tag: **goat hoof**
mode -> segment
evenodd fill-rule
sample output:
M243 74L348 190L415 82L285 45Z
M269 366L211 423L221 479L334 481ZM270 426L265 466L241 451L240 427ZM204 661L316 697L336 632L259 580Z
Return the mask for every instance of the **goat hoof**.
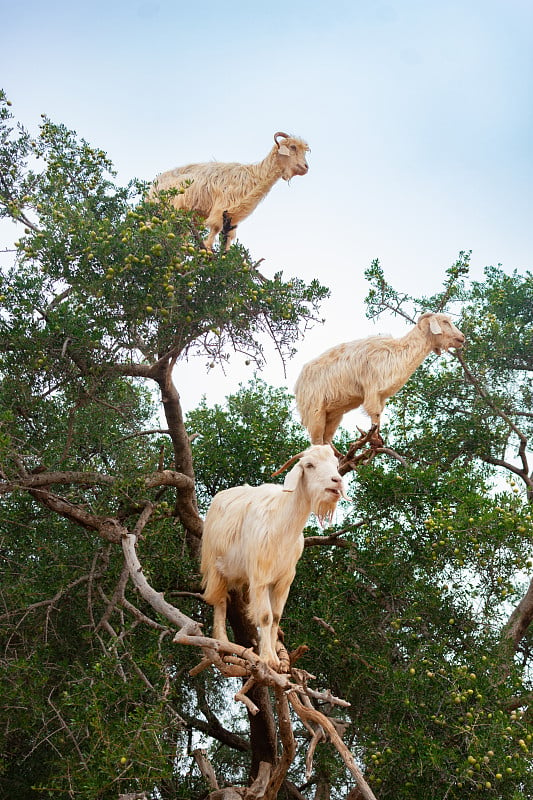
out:
M279 672L281 664L280 660L276 657L262 657L260 656L267 666L275 672Z

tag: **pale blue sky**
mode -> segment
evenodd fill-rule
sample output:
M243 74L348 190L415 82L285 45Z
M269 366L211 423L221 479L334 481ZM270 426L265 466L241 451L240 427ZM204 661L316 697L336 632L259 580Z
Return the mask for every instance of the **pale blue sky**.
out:
M42 111L108 152L124 184L131 176L150 179L162 170L196 160L258 161L269 151L274 131L283 130L305 137L311 146L309 175L277 186L239 230L238 237L262 263L264 273L317 277L332 289L332 297L322 308L327 324L310 332L288 368L287 379L274 355L264 378L291 389L301 364L330 345L380 330L400 330L387 319L375 326L364 318L364 269L378 256L391 280L406 291L433 292L460 250L473 249L473 273L479 278L484 265L502 263L506 270L532 268L533 4L528 0L422 2L418 0L322 2L195 2L140 0L81 3L27 1L21 5L0 0L1 39L0 82L12 101L16 116L35 131ZM236 357L224 379L218 368L206 374L203 362L183 365L177 378L186 408L196 403L203 392L218 401L251 374Z

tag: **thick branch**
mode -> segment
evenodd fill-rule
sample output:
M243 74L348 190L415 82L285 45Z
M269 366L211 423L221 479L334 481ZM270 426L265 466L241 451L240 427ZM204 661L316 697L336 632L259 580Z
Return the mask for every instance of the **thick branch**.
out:
M208 722L195 718L186 716L187 725L196 729L225 745L240 752L250 752L250 746L247 740L223 727L217 718Z
M145 479L145 483L148 488L153 488L157 486L171 486L183 491L189 492L194 491L194 480L186 474L172 470L163 470L154 473Z
M195 479L190 441L185 428L179 394L172 380L172 372L173 362L168 359L162 362L158 373L152 375L160 387L162 403L174 452L174 462L176 470L190 479L190 484L181 488L176 497L175 512L188 533L191 534L188 538L193 555L199 556L199 547L204 525L199 515L194 487Z
M524 596L512 612L504 628L504 637L512 641L515 651L519 643L526 633L533 619L533 578Z
M0 494L5 494L9 492L22 489L27 490L40 488L56 484L73 484L85 486L104 485L112 485L117 482L117 478L102 473L75 471L67 471L63 472L55 471L47 471L37 474L30 474L13 481L0 482ZM188 475L172 470L160 470L144 478L147 489L163 485L172 486L180 490L190 491L194 489L194 482Z
M115 481L114 477L99 473L92 472L70 471L61 472L55 471L48 471L37 474L26 475L28 477L19 478L15 481L0 482L0 494L5 494L20 489L26 490L48 486L55 484L80 484L89 486L102 484L103 485L112 485Z
M199 748L192 751L192 755L196 762L201 773L209 783L210 789L215 790L219 790L218 782L212 765L208 758L206 750Z
M86 529L98 532L104 538L112 542L118 542L120 539L120 534L117 528L119 524L116 519L100 517L89 513L82 508L71 503L49 492L40 489L38 490L31 490L30 493L46 507L55 513L81 526Z
M159 613L180 629L192 634L198 634L202 631L199 624L185 615L172 605L166 602L163 593L156 592L150 585L143 574L142 567L138 559L135 548L136 536L128 533L126 529L123 529L121 538L124 555L134 584L144 599Z

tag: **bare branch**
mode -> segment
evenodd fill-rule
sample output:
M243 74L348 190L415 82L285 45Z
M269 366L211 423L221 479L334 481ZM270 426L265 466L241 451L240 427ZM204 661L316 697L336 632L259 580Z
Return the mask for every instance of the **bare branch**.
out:
M313 709L307 707L302 703L298 694L295 690L290 690L287 695L290 702L296 712L301 719L311 720L316 723L322 726L339 753L347 768L356 779L361 792L362 800L377 800L370 787L366 781L353 756L336 731L335 727L325 715Z
M322 627L335 636L336 632L334 628L324 620L322 618L315 616L313 616L313 620L315 621Z
M127 532L124 527L121 538L124 555L133 582L142 596L152 607L180 629L192 634L200 634L201 626L196 622L165 601L163 594L155 591L150 585L143 574L142 567L138 559L135 548L136 536Z
M196 748L191 754L198 766L202 775L205 777L209 784L210 789L218 791L219 787L215 772L211 763L208 758L206 749Z
M279 791L284 781L296 753L296 744L290 718L289 705L286 693L279 687L275 687L275 692L277 712L279 729L282 746L282 754L277 765L273 771L265 791L264 796L265 800L276 800Z
M8 481L0 483L0 494L5 494L12 491L34 489L49 486L56 484L74 484L90 486L95 485L111 485L115 482L115 478L101 473L92 472L70 471L61 472L55 471L48 471L37 474L31 474L26 477L20 478L15 481Z

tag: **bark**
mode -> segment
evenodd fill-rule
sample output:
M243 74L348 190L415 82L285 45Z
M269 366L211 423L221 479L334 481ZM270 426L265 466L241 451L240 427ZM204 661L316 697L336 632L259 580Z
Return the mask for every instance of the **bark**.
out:
M275 692L280 736L283 748L281 757L266 788L265 795L265 800L275 800L296 754L296 744L290 719L289 705L286 692L279 687L275 687Z
M504 637L512 642L515 650L526 633L533 620L533 578L524 596L512 612L508 620L504 629Z
M196 762L201 773L209 783L210 789L216 790L220 789L218 783L213 767L208 758L206 750L198 748L191 752Z
M136 536L123 529L121 539L125 558L133 583L143 597L157 612L161 614L177 627L190 633L198 634L202 631L199 624L181 612L174 606L166 602L162 593L155 591L150 585L143 574L142 567L138 559L135 547Z
M198 559L200 552L200 541L203 530L203 523L198 511L195 490L195 479L190 441L185 428L179 394L172 380L172 368L174 364L173 360L167 359L160 363L160 369L152 375L160 388L162 403L173 447L175 470L189 478L192 484L176 493L175 512L187 532L188 543L194 556Z
M259 713L253 715L247 707L250 729L250 744L252 756L251 760L250 777L253 779L257 777L261 762L266 762L275 765L277 757L277 745L276 726L268 689L265 685L255 685L247 694L252 703L259 708ZM248 618L246 612L246 606L240 592L231 592L227 615L234 634L234 641L244 647L252 648L256 642L257 636L257 631Z

